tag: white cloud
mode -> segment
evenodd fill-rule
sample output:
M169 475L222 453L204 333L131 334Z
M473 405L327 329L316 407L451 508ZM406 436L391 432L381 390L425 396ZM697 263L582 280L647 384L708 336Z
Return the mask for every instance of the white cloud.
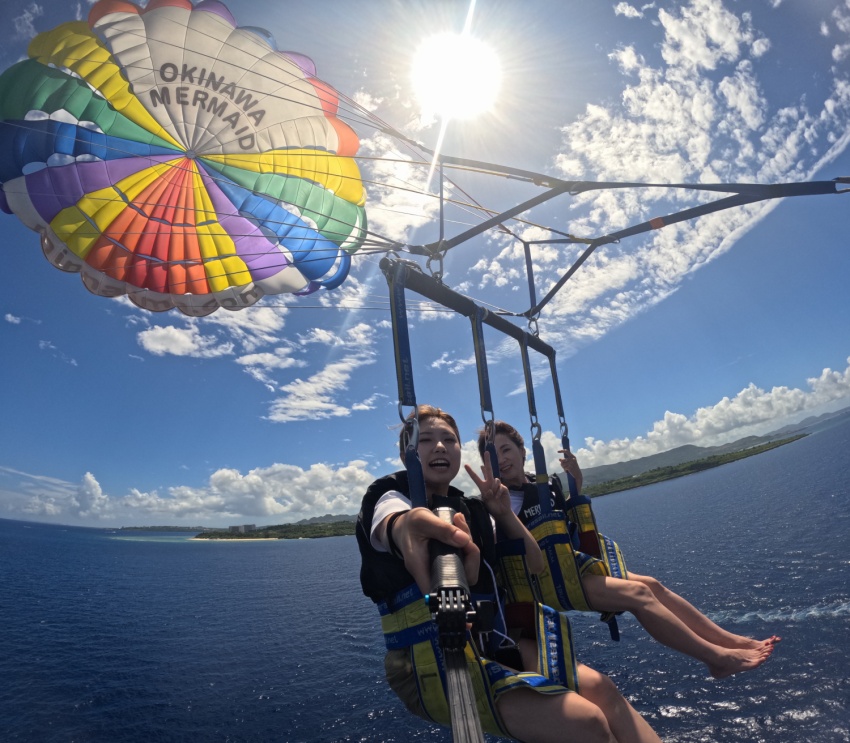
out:
M6 313L4 317L5 321L11 324L20 324L22 321L20 317L15 316L10 313Z
M38 345L40 350L49 352L53 357L63 362L75 367L78 366L77 361L57 348L53 342L46 340L39 340Z
M465 371L467 368L474 367L476 363L474 355L461 359L451 357L448 352L443 352L440 357L431 363L431 368L438 369L445 369L451 374L459 374Z
M228 342L222 343L216 336L206 336L202 335L197 325L193 323L181 328L170 326L155 326L142 331L137 336L138 343L145 350L157 356L169 355L199 358L213 358L233 354L233 343Z
M844 150L850 140L850 88L846 69L837 69L830 95L819 103L808 93L787 91L788 100L768 102L761 87L759 56L771 53L770 42L755 29L749 13L735 15L718 0L695 0L657 12L661 23L654 26L665 63L651 64L632 47L621 47L610 54L625 78L621 101L604 105L592 102L581 116L563 128L563 145L554 162L563 177L663 183L775 182L805 180ZM610 331L675 292L687 275L729 250L742 235L777 206L775 200L711 214L694 221L672 225L599 248L546 307L540 320L541 332L565 354ZM586 237L601 236L720 196L652 187L651 189L587 192L572 199L569 233ZM481 259L472 269L479 276L478 287L515 285L524 275L524 259L518 243L506 244L494 259ZM570 265L585 246L560 246L540 251L534 261L537 286L546 286L560 276L554 267ZM850 11L833 15L835 25L850 21ZM649 13L644 21L622 5L616 10L649 25ZM569 327L560 320L569 315Z
M92 474L87 472L84 476L76 492L75 504L77 509L76 515L82 518L96 518L111 515L112 509L110 498L104 494L100 485Z
M200 320L200 324L225 332L228 338L242 347L245 351L250 352L264 345L272 344L278 341L285 325L285 319L290 309L285 305L255 306L235 311L220 310Z
M110 499L102 491L99 484L90 473L86 473L78 485L59 479L41 475L35 475L5 467L0 467L0 494L5 510L11 515L41 518L60 521L96 520L108 517L112 514L112 505ZM4 481L14 481L10 484L2 485Z
M157 491L143 492L133 488L126 496L106 495L94 475L86 472L79 485L0 467L0 478L15 478L14 486L0 488L6 514L62 523L95 522L106 525L139 525L180 524L224 526L230 521L243 522L250 518L265 523L283 523L326 514L352 514L357 512L362 495L375 476L369 472L365 461L355 460L343 465L315 464L306 469L292 465L278 464L251 470L245 475L234 469L222 468L213 473L202 487L173 486L162 496Z
M632 18L643 18L644 14L643 12L626 2L619 2L614 8L615 15L621 15Z
M721 0L694 0L680 8L677 16L663 9L659 10L658 17L666 33L661 54L670 67L714 69L723 62L733 61L739 57L742 46L755 42L755 35L751 26L749 14L744 13L740 18L725 8Z
M32 1L23 11L20 15L13 18L12 22L15 29L15 38L27 39L33 37L37 34L34 25L34 21L43 15L44 11L43 7Z
M337 400L346 393L351 376L358 368L375 363L374 338L375 329L363 322L351 328L341 336L334 336L323 331L317 331L304 337L306 343L323 342L348 352L341 359L329 362L323 369L305 379L297 379L279 388L283 395L274 400L267 416L269 420L282 423L294 421L323 419L348 416L353 409L371 409L373 397L347 405Z
M147 493L135 491L121 499L121 508L137 521L178 520L221 524L226 520L256 519L263 523L284 523L326 514L352 514L357 512L363 493L374 478L365 461L356 460L338 467L322 463L311 465L308 469L286 464L274 464L265 468L257 468L243 474L233 469L220 469L213 473L205 486L196 488L184 486L170 488L167 495L159 495L156 491Z
M106 494L93 474L86 472L78 484L0 466L0 504L6 514L59 522L94 522L113 525L180 523L195 525L221 525L253 519L263 523L283 523L330 513L356 513L362 494L375 477L364 460L356 460L340 465L317 462L307 468L279 463L242 472L231 468L217 469L203 486L170 486L164 494L133 489L124 497ZM651 455L686 444L715 445L774 430L781 426L850 403L850 357L843 372L827 369L807 380L808 390L780 386L767 391L750 384L732 398L724 398L714 405L701 408L689 416L669 411L643 436L605 441L589 438L576 453L585 468ZM560 437L546 430L541 437L550 473L558 471ZM479 472L480 461L475 439L463 443L463 461ZM476 489L464 469L454 483L467 493ZM396 456L385 460L390 467L399 466ZM368 402L373 403L383 395L373 395Z
M644 457L687 444L705 446L718 445L751 435L766 433L811 414L834 408L850 399L850 358L847 358L848 366L843 372L824 369L818 377L807 379L809 390L779 386L767 391L750 384L733 398L725 397L713 406L701 408L689 416L669 411L643 436L605 441L588 438L578 453L582 466L589 467Z
M235 359L236 363L242 365L247 374L264 385L272 393L275 389L275 383L271 373L285 369L307 366L306 360L291 357L293 349L287 346L280 346L272 351L242 355Z

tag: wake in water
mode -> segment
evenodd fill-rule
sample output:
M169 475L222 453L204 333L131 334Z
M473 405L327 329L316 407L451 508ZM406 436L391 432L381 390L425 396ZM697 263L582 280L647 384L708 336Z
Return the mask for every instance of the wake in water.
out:
M744 612L726 611L706 613L714 622L728 624L744 624L758 621L768 623L792 623L808 621L815 619L832 619L850 616L850 602L836 602L831 604L810 606L796 609L785 607L767 611L752 611Z

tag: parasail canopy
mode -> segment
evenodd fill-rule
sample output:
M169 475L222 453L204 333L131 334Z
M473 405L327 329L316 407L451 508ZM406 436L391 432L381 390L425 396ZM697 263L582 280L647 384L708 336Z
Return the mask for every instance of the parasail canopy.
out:
M136 305L155 312L175 308L198 317L222 307L235 310L251 305L266 294L307 293L340 285L348 273L351 257L366 235L365 196L355 157L359 144L356 133L337 117L338 98L333 88L316 78L314 64L302 55L278 51L271 36L262 29L239 27L226 7L218 1L154 0L144 9L124 0L101 0L92 7L87 22L69 22L34 38L27 58L0 75L0 207L40 234L44 253L58 269L81 273L84 284L102 297L126 294Z

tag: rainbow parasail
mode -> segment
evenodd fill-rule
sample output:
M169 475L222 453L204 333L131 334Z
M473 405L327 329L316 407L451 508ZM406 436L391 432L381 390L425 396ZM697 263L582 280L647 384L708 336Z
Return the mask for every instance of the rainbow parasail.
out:
M225 5L217 1L153 0L144 9L124 0L101 0L92 7L87 22L69 22L32 39L28 57L0 75L0 207L40 234L43 253L58 269L81 273L86 288L108 298L125 294L138 306L155 312L174 308L198 317L222 307L235 310L252 305L265 294L307 293L340 285L366 235L365 194L355 158L359 143L355 132L337 117L339 99L333 88L316 78L314 63L302 55L276 50L271 35L259 28L239 27Z

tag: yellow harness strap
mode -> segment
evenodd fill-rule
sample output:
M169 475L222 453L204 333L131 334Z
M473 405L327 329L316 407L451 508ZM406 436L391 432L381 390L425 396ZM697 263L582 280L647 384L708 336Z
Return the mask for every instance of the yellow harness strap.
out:
M471 641L466 644L465 654L482 727L485 732L496 735L510 736L498 713L496 703L500 695L517 688L528 688L543 694L558 694L579 689L570 626L566 616L538 603L533 603L528 606L533 613L540 668L546 669L544 674L520 672L480 656ZM421 708L424 716L439 724L451 726L450 712L446 696L446 680L442 654L438 644L437 630L423 597L414 585L395 596L391 611L388 601L378 604L387 648L391 650L407 648Z

